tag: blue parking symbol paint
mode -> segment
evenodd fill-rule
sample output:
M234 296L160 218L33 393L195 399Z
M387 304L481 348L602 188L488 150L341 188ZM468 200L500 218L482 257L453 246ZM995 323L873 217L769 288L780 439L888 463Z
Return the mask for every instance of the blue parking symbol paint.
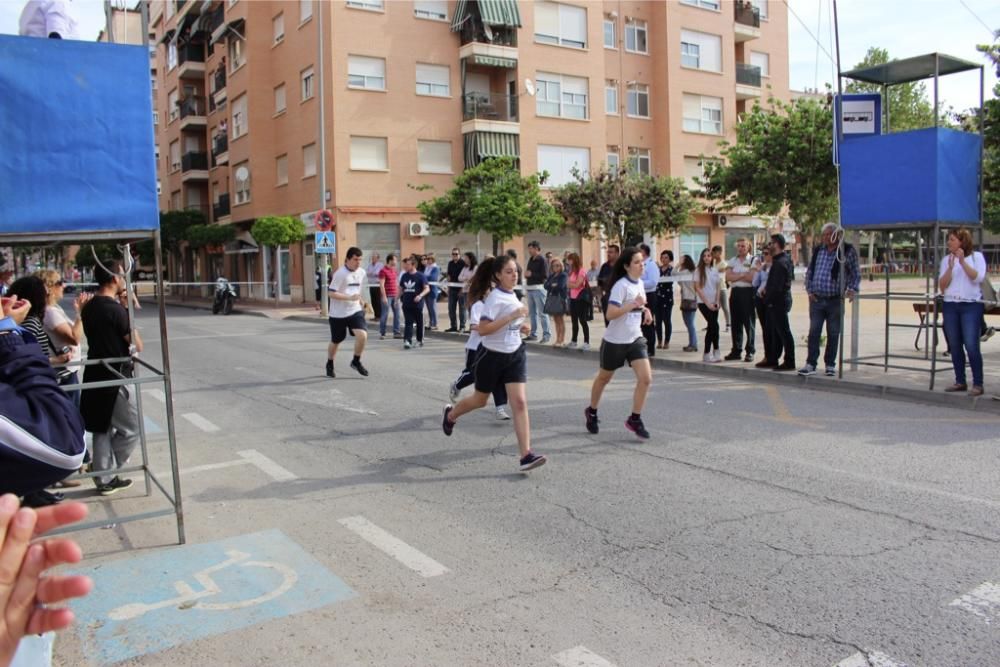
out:
M154 434L158 434L163 432L159 425L154 421L147 416L144 416L144 429L147 435Z
M203 544L188 545L152 554L105 563L80 571L95 580L92 594L72 604L77 620L77 632L88 658L99 664L114 663L177 646L196 640L337 603L357 596L354 591L279 530L271 530Z

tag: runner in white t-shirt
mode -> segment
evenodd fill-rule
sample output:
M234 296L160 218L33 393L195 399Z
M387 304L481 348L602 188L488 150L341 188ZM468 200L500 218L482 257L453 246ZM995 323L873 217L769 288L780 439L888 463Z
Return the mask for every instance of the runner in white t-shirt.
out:
M598 405L604 390L616 371L627 363L631 366L636 376L636 384L633 396L632 413L625 422L626 428L645 441L651 436L642 423L641 414L652 380L651 364L648 357L647 342L642 334L641 327L652 323L652 314L646 304L644 284L641 279L644 271L643 252L633 246L623 250L607 283L612 285L609 297L606 316L609 321L600 347L600 368L593 382L590 403L585 411L586 427L591 434L599 433Z
M530 327L525 321L529 310L513 292L518 280L516 263L509 255L502 255L492 260L485 260L482 264L489 263L489 269L481 268L492 281L494 288L486 299L477 328L481 339L481 353L477 357L474 394L453 405L446 405L443 412L442 428L446 436L450 436L458 418L462 415L485 406L489 396L498 386L503 385L508 395L520 452L520 471L525 472L545 464L546 458L530 451L530 427L526 396L526 362L524 345L520 335L529 333Z
M364 317L364 307L363 288L367 273L361 266L362 251L356 247L350 247L347 251L344 264L333 275L328 286L329 302L329 323L332 340L328 346L328 359L326 363L326 376L335 378L334 367L334 359L340 343L344 341L348 332L355 338L354 353L350 366L363 376L368 376L368 370L360 363L367 339L366 323Z

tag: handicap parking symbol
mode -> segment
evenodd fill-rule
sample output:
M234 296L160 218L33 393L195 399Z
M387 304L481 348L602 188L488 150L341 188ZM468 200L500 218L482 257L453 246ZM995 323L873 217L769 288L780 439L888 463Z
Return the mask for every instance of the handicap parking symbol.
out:
M73 605L80 639L89 658L102 664L116 662L181 645L194 640L318 608L355 597L356 593L278 529L204 544L185 546L154 554L110 562L82 571L94 579L94 592Z

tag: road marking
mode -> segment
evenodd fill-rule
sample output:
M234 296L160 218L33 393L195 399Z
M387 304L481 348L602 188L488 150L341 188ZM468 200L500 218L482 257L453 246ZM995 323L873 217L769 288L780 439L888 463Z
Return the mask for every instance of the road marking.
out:
M144 423L144 429L147 435L152 434L157 434L163 432L159 425L149 417L144 415L143 421Z
M150 397L162 403L166 403L166 398L163 390L152 388L154 389L149 389L145 392Z
M220 428L197 413L185 413L181 416L204 432L216 432L220 430Z
M250 449L237 452L238 455L257 467L276 481L291 481L299 478L296 475L281 466L256 450Z
M330 408L335 408L354 413L377 416L377 412L366 408L359 404L347 400L339 389L332 388L327 389L295 393L283 396L283 398L304 402Z
M835 667L907 667L906 663L897 662L887 655L877 651L868 651L865 653L858 652L836 664Z
M948 605L958 607L979 617L988 625L1000 619L1000 585L990 582L986 582L971 591L953 601Z
M552 656L552 659L565 667L616 667L612 663L583 646L576 646L576 647L563 651Z
M200 472L209 471L243 465L253 465L252 461L244 459L230 461L210 464L206 464L183 469L178 472L182 475L185 475Z
M377 548L424 577L431 577L448 573L449 569L416 549L388 533L361 516L342 518L338 522Z

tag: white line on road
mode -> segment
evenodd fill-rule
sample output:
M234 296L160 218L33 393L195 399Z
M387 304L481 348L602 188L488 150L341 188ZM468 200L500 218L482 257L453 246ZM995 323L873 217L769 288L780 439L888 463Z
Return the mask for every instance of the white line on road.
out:
M242 465L253 465L252 461L244 459L230 461L210 464L206 464L180 470L180 474L183 475L200 472L209 471Z
M897 662L887 655L877 651L868 651L865 653L858 652L836 664L835 667L907 667L906 663Z
M183 413L182 417L204 432L216 432L220 430L220 428L197 413Z
M338 522L377 548L424 577L431 577L448 573L449 569L370 522L362 516L342 518Z
M256 450L250 449L237 452L237 454L245 459L257 467L276 481L291 481L299 478L296 475L281 466Z
M990 582L986 582L971 591L953 601L948 605L958 607L979 617L988 625L1000 619L1000 585Z
M552 659L565 667L614 667L614 664L610 662L583 646L578 646L553 655Z
M144 392L152 398L162 403L166 402L165 394L164 394L163 390L157 389L149 389Z

